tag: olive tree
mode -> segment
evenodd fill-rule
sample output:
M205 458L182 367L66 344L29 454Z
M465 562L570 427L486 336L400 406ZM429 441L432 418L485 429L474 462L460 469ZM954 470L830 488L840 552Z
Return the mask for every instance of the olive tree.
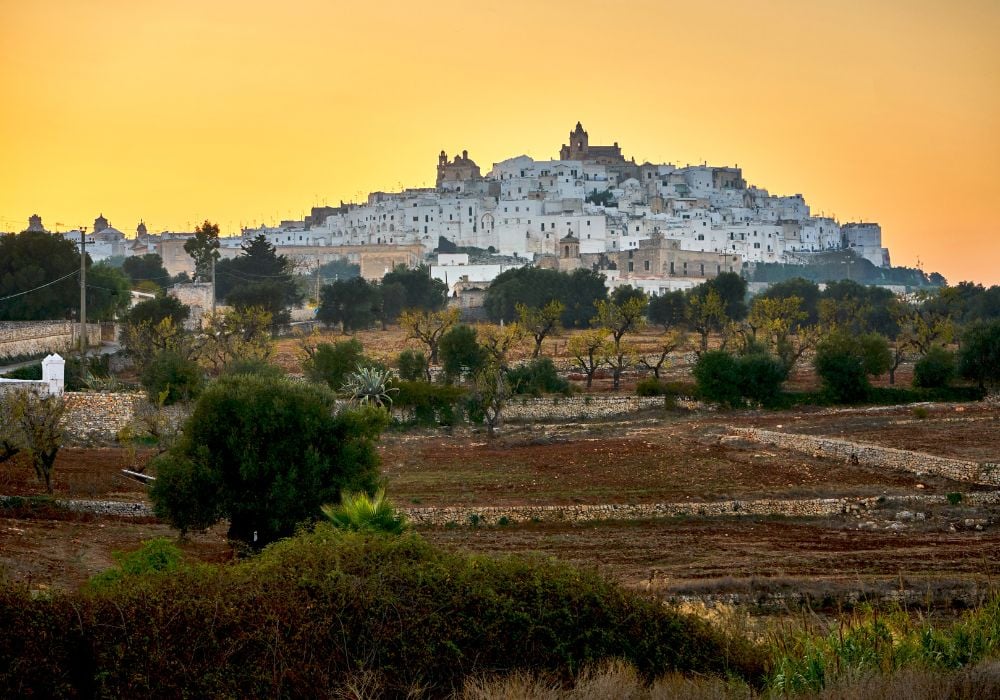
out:
M229 538L257 548L293 533L297 525L319 518L322 504L339 502L342 491L374 493L377 487L379 459L374 443L387 421L385 411L372 409L334 411L335 395L323 386L273 377L241 374L221 377L201 395L178 440L169 452L155 459L157 478L150 493L157 514L182 532L207 528L222 518L229 518Z

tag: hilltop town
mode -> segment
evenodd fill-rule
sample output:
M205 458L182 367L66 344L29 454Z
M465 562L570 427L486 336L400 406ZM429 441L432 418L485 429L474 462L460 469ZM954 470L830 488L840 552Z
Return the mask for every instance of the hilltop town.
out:
M558 159L535 160L523 154L494 164L485 175L466 150L451 158L443 150L438 157L436 187L371 193L365 202L316 207L302 220L284 220L277 225L243 229L240 235L222 239L224 258L239 255L241 244L260 235L305 270L341 258L360 265L362 277L376 281L398 264L413 267L434 251L446 253L454 248L493 253L490 257L440 259L431 274L448 283L451 295L460 295L463 283L487 283L506 268L528 264L565 271L581 268L601 271L610 289L626 284L652 294L690 288L722 272L746 273L759 263L809 264L825 252L848 251L878 267L888 268L891 260L877 223L840 223L830 217L813 215L803 195L774 195L747 182L740 167L641 163L625 156L617 142L609 146L592 145L587 131L579 121L558 150ZM93 260L157 252L169 273L192 272L191 259L182 248L190 233L165 232L152 235L141 222L133 239L111 226L102 214L86 239ZM43 229L36 215L28 228ZM64 234L76 241L80 231Z

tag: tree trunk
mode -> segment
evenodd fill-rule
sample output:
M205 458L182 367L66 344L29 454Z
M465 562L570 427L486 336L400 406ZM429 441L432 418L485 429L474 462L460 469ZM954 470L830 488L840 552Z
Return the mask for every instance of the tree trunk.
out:
M534 358L538 358L540 354L541 347L544 336L540 338L536 337L535 341L535 345L532 357Z

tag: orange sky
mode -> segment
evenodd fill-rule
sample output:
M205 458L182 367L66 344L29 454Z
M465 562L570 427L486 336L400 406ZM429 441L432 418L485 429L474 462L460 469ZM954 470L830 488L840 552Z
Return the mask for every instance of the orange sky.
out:
M268 0L0 0L0 230L21 230L36 211L50 229L91 224L99 212L130 235L141 217L152 230L184 229L205 218L219 221L226 233L248 224L302 216L312 204L355 199L369 191L433 184L436 154L467 149L486 172L494 161L523 153L539 158L555 157L574 123L581 119L595 144L619 141L626 155L654 162L740 164L748 181L778 194L803 193L815 212L880 222L895 264L921 264L950 278L1000 284L1000 228L994 211L1000 195L1000 1L844 0L721 1L628 0L390 1Z

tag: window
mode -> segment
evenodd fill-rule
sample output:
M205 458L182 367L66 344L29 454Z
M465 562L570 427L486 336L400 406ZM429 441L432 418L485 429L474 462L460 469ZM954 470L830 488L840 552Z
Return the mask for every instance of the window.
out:
M414 216L412 221L416 223L419 222L419 216Z
M705 267L703 262L700 266L700 272L701 276L704 276L705 274Z
M649 260L645 260L644 263L644 270L648 272L650 269L650 262Z
M672 260L669 264L669 272L671 275L675 274L675 264Z
M629 261L628 264L628 270L629 272L633 272L634 270L634 263L633 261Z

